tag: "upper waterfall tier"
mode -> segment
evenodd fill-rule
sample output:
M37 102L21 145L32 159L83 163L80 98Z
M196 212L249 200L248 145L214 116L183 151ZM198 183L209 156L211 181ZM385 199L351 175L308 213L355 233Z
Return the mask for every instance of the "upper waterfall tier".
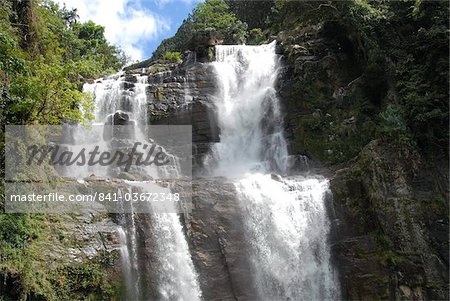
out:
M266 45L256 46L233 45L227 46L216 46L216 62L212 63L215 69L218 88L214 100L220 133L220 142L213 147L210 157L206 159L210 169L220 175L231 175L253 170L286 172L287 145L282 132L283 121L276 93L275 86L278 74L279 60L275 52L275 42Z

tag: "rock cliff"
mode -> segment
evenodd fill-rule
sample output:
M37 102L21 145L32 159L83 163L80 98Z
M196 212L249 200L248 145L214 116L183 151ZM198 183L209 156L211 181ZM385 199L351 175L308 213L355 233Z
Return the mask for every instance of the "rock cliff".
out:
M333 221L333 234L331 238L335 263L339 267L343 297L352 300L448 300L448 160L444 153L430 155L399 138L392 138L389 134L379 139L380 124L379 114L388 103L395 102L398 97L391 63L385 63L385 58L380 58L379 66L374 66L368 71L359 39L348 28L340 27L338 23L322 23L280 33L277 38L279 44L278 51L283 57L284 66L279 83L279 91L285 112L285 126L291 154L302 154L310 158L315 166L324 167L321 171L330 175L334 199L329 211Z
M411 153L407 150L402 151L381 141L372 141L362 151L355 162L348 167L337 171L330 183L334 194L334 209L333 246L336 263L341 271L341 280L344 297L353 300L389 299L394 300L446 300L448 296L448 208L446 200L448 177L446 168L428 164L416 153Z
M390 70L373 70L364 72L361 63L363 56L358 39L337 24L318 24L291 31L281 32L278 36L278 52L282 57L283 67L279 80L278 89L285 113L285 128L291 155L307 155L316 166L323 166L332 179L331 186L334 196L330 212L334 221L332 240L335 264L339 267L343 294L346 299L438 300L448 298L448 212L447 208L448 188L448 171L438 166L447 166L446 160L437 158L430 160L412 147L402 146L387 140L376 140L377 121L374 117L382 110L383 104L388 103L397 97ZM219 180L208 182L208 190L201 190L203 183L194 185L194 210L185 220L196 264L200 271L202 287L222 287L217 291L204 290L211 299L243 298L251 300L252 290L246 289L248 276L245 271L245 255L239 252L243 233L239 226L239 216L234 209L233 187ZM149 98L152 123L192 124L195 147L203 154L210 144L218 141L211 96L214 91L214 75L207 64L194 63L190 65L175 67L171 72L150 76ZM227 206L224 210L218 200L226 198Z
M180 64L170 64L166 63L156 64L144 69L136 69L127 72L125 85L131 89L133 88L134 74L147 75L149 85L147 89L148 113L149 124L154 125L168 124L175 125L192 125L192 137L194 161L193 162L195 170L199 170L202 163L202 156L208 151L210 143L219 142L219 131L215 120L216 118L212 100L215 90L215 76L213 68L207 63L196 62L195 55L192 53L186 55L185 61Z
M357 38L343 28L336 28L331 24L320 24L280 33L277 38L283 67L278 83L278 91L285 114L285 129L291 155L308 157L313 166L317 166L332 179L331 186L334 198L329 210L333 225L331 240L335 264L339 267L343 298L354 300L388 299L393 300L442 300L448 298L448 181L447 160L442 156L430 159L415 149L386 139L376 139L377 121L374 117L381 112L383 106L397 97L390 70L373 70L369 73L362 70L361 61L364 56L359 47ZM245 252L242 222L237 210L233 186L222 179L196 181L193 186L193 212L183 217L187 235L206 300L250 300L255 297ZM207 64L191 61L183 64L166 66L166 71L156 73L147 68L150 86L148 90L150 124L192 124L194 149L198 171L201 167L201 157L219 138L212 99L215 89L213 69Z
M199 279L203 294L204 300L256 300L255 289L252 284L252 274L249 261L248 250L248 243L245 238L242 216L239 208L234 185L223 179L214 179L212 180L195 180L193 184L193 209L191 214L186 215L184 219L187 231L187 236L191 246L191 252L199 275Z

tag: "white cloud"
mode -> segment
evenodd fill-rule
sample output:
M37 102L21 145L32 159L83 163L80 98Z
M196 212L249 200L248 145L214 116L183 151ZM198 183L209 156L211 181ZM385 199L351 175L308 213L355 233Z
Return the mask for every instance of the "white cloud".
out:
M55 0L62 5L65 3L68 8L76 8L82 22L90 20L105 27L105 35L109 42L118 46L122 49L134 60L142 60L144 55L146 42L156 38L160 34L170 29L168 20L152 12L143 6L140 0ZM186 2L191 0L182 0Z
M170 3L174 2L179 1L186 5L189 5L201 2L203 0L154 0L154 1L158 6L162 7L169 3Z

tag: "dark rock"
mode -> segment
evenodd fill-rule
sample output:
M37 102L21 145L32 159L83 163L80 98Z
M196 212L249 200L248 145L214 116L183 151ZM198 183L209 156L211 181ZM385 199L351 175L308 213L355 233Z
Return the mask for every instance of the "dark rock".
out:
M127 74L125 76L125 82L132 83L137 83L137 77L135 75Z
M214 53L213 48L214 46L223 44L223 39L220 33L215 30L215 29L212 28L198 31L190 41L190 50L192 50L196 53L196 57L195 61L200 62L207 62L213 60Z
M128 123L130 120L129 114L119 111L112 115L112 119L108 117L108 121L110 121L112 125L128 125Z
M204 300L256 300L256 291L253 285L253 279L247 252L248 248L244 235L244 228L239 206L237 202L234 185L219 179L213 180L200 180L194 181L192 198L193 208L192 212L185 217L188 238L193 258L198 274Z
M118 111L112 115L109 115L105 124L103 135L103 140L108 141L114 138L119 139L126 139L124 140L132 139L135 135L135 121L130 119L129 114L122 111Z
M124 82L123 85L124 89L127 90L133 89L135 86L135 84L133 83L128 82Z
M219 32L218 32L214 29L204 29L206 30L197 31L193 38L192 39L191 43L193 50L197 50L198 48L202 48L219 45L223 44L223 38Z
M277 174L272 173L271 175L271 179L275 180L273 181L283 182L283 180L281 176Z
M203 155L208 151L208 148L202 146L219 141L219 133L216 120L215 109L211 97L215 92L215 76L212 67L207 64L195 63L184 69L175 68L169 71L153 75L149 78L149 86L147 90L149 119L149 123L153 125L171 124L172 125L192 125L193 153L195 155L194 164L196 168L200 168Z
M364 148L357 161L348 168L339 170L331 182L334 199L333 217L334 221L332 242L334 259L340 271L344 299L431 300L446 300L448 295L448 206L439 203L439 193L446 195L447 191L437 192L433 187L445 187L444 182L448 181L448 174L442 177L433 176L434 171L423 165L417 153L402 153L397 149L380 141L373 141ZM420 198L424 191L435 191L434 197L425 199ZM425 182L421 179L437 179ZM418 182L424 183L419 186L414 186ZM429 222L438 219L439 223Z

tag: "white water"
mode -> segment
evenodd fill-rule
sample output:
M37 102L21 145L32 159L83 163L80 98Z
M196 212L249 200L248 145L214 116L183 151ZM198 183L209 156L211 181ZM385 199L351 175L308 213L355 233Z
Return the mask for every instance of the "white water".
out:
M121 245L120 250L121 261L122 267L122 271L125 284L126 294L127 298L132 300L136 299L140 289L135 286L139 284L139 282L137 278L137 274L133 268L133 261L131 260L132 256L130 256L130 248L129 237L130 235L125 232L123 227L119 227L117 230L119 234L119 241ZM126 224L126 219L122 219L122 225Z
M215 99L220 131L220 142L215 146L205 164L210 167L212 174L227 176L234 179L245 227L245 233L250 246L249 253L259 300L339 300L339 287L336 274L330 262L330 251L328 239L330 225L326 214L325 197L328 187L328 180L318 177L314 178L292 177L278 181L272 179L270 172L287 173L287 148L282 129L282 120L275 87L278 70L278 61L274 42L268 45L256 46L217 46L215 67L219 89Z
M281 173L286 173L287 146L283 136L281 125L281 115L278 100L276 96L275 84L277 77L278 59L275 53L275 42L267 45L257 46L216 46L216 60L213 64L216 71L219 90L215 98L215 103L218 114L218 125L220 129L220 141L212 150L212 155L207 165L218 164L214 168L214 174L231 176L241 174L249 170L262 171L274 169Z
M185 238L178 214L168 212L177 212L173 207L158 211L163 213L152 213L149 218L153 227L152 231L157 262L157 267L151 266L154 275L157 279L157 288L162 300L200 300L201 294L195 270L190 255L188 245ZM136 139L142 142L146 140L143 129L147 118L147 101L146 96L147 76L137 76L137 81L133 89L127 91L123 88L124 80L123 73L119 73L98 81L93 84L85 84L84 91L94 94L95 110L95 119L94 124L105 124L109 116L118 111L124 111L131 115L137 125L138 125ZM140 270L142 270L140 266L145 260L139 257L136 216L134 213L122 218L123 230L119 231L120 240L122 244L121 250L121 257L126 287L126 300L141 300L146 299L144 291L148 291L141 279ZM85 137L76 137L79 147L91 143L101 144L106 147L105 143L101 141L87 141ZM173 172L162 169L157 171L147 170L148 174L155 178L160 174L173 176ZM132 186L137 186L145 192L149 192L146 185L141 182L126 182ZM82 169L79 176L89 176L91 171ZM107 170L100 172L96 170L96 175L108 176Z
M158 270L157 276L159 285L158 292L162 299L160 300L178 300L195 301L201 299L201 293L197 279L197 275L190 257L189 248L177 213L173 203L168 202L152 203L151 201L149 205L154 207L154 212L164 212L152 214L151 220L154 244L152 251L156 256L157 261L154 267ZM144 182L129 182L134 186L140 187L144 191L156 191L150 187L155 184Z
M254 174L237 182L236 185L251 247L251 259L260 300L339 300L339 291L337 283L337 276L330 263L330 251L327 241L330 226L326 213L324 199L328 189L328 181L322 178L305 178L299 177L285 180L281 182L272 180L270 175Z
M135 84L132 106L133 114L134 118L138 123L143 125L147 124L146 119L147 121L147 104L146 89L148 85L148 76L137 76L137 81Z

